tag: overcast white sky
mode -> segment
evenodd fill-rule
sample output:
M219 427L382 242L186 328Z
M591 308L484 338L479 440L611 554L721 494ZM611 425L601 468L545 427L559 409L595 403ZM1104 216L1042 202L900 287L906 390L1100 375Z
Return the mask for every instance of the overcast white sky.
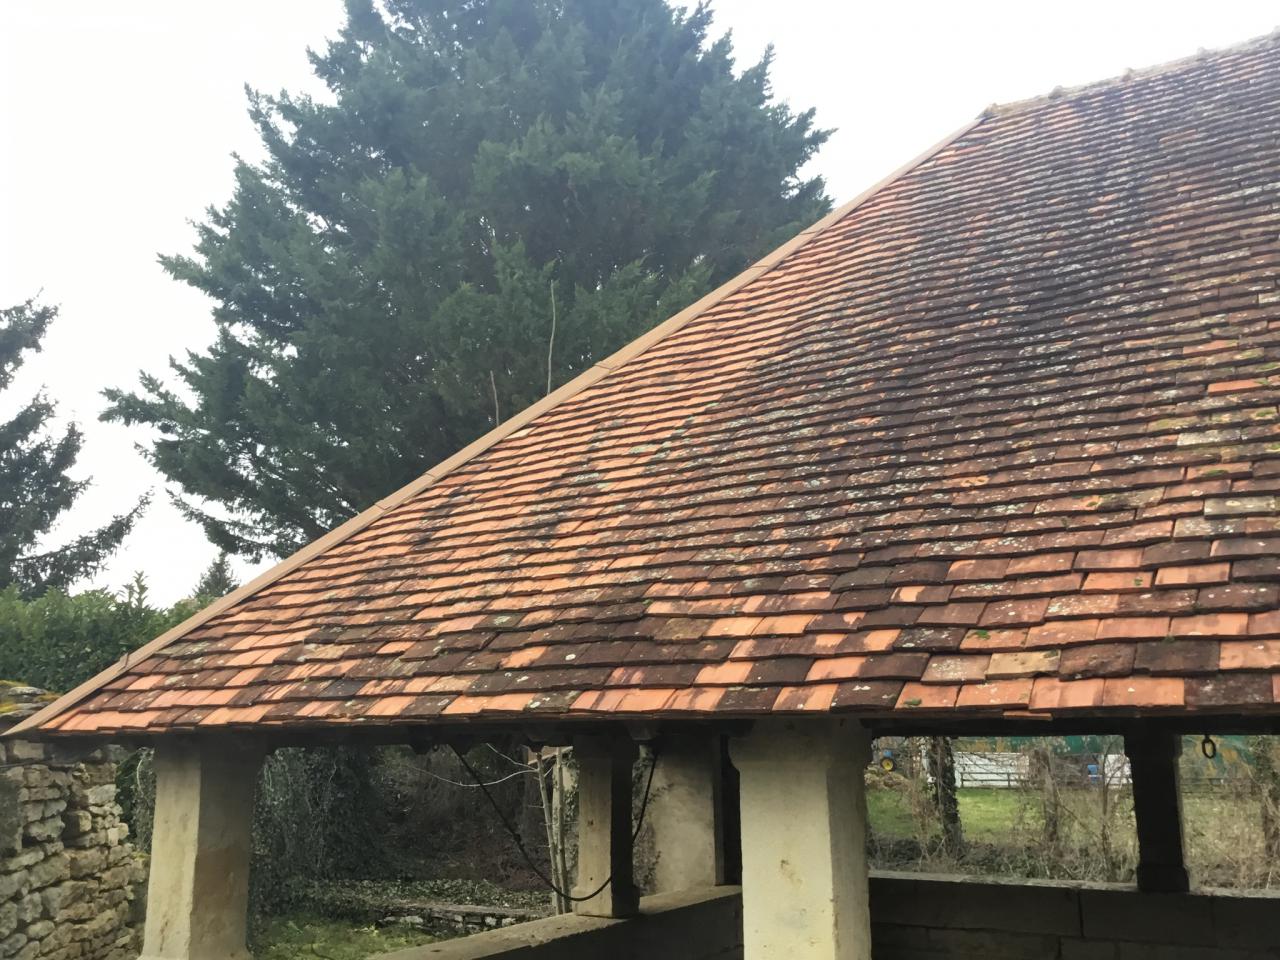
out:
M133 385L139 370L162 372L169 356L209 343L214 329L203 296L167 278L156 262L156 253L186 251L194 235L188 222L230 194L233 151L254 158L260 153L244 109L243 84L269 89L315 89L304 53L335 33L343 15L339 0L114 0L0 0L0 305L36 294L62 306L62 316L0 412L42 385L88 436L79 467L95 484L53 537L54 543L101 522L150 488L156 503L97 584L117 589L138 569L146 572L156 599L170 601L187 593L214 551L165 501L162 481L134 448L142 433L97 422L103 387ZM1268 33L1280 23L1280 9L1272 2L1141 2L1082 0L1071 2L857 2L853 0L716 0L717 28L732 29L741 65L755 60L770 41L776 46L775 90L796 108L816 106L820 124L839 130L814 163L837 201L848 199L979 113L984 107L1098 79Z

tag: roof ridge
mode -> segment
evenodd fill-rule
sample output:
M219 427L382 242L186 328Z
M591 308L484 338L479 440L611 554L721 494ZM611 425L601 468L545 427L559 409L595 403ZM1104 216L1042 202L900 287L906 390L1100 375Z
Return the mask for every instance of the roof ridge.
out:
M1001 117L1029 110L1052 103L1077 98L1137 81L1168 74L1216 58L1280 45L1280 25L1270 32L1233 44L1211 49L1201 48L1194 54L1140 68L1130 68L1115 76L1070 87L1057 87L1045 94L1005 103L993 103L982 112L981 117Z
M985 115L972 120L794 236L731 279L530 406L508 419L420 476L197 613L126 656L6 732L4 736L27 733L66 711L127 671L133 665L150 656L326 551L371 525L378 518L407 501L502 440L531 424L539 417L581 393L768 272L893 183L915 170L985 121Z

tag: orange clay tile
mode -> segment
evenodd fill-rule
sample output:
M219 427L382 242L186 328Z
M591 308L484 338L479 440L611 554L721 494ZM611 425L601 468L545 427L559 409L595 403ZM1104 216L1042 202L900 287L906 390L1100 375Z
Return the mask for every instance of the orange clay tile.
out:
M1009 600L988 604L980 621L980 626L991 628L1022 626L1029 626L1041 623L1044 620L1049 601L1044 599L1030 599L1026 600Z
M1223 671L1246 670L1280 670L1280 639L1258 640L1234 640L1221 642L1219 649L1219 668Z
M56 735L150 735L189 729L472 723L712 716L855 710L870 716L1131 715L1280 710L1280 463L1274 412L1280 407L1280 299L1274 154L1280 128L1280 36L1120 79L986 112L972 125L724 287L504 424L470 448L27 722Z
M815 660L804 679L809 683L826 680L849 680L857 677L860 670L869 658L866 656L856 655Z
M1171 635L1171 622L1169 617L1118 617L1101 621L1096 636L1097 641L1106 640L1126 639L1130 640L1151 639L1164 639Z
M920 683L908 683L903 686L895 707L900 710L948 710L954 708L961 689L961 685L928 685Z
M1006 708L1027 706L1031 698L1033 681L1029 678L967 684L962 687L956 704L957 709L973 708L978 709L993 707L1002 707Z
M544 645L534 645L517 650L502 659L500 666L505 669L521 669L529 666L537 662L548 652L549 648Z
M1080 680L1062 680L1051 677L1037 677L1033 683L1033 689L1029 707L1034 711L1094 711L1103 706L1105 680L1099 678Z
M1027 648L1058 648L1074 644L1089 642L1095 639L1103 621L1096 619L1083 619L1079 620L1053 620L1033 628L1028 633L1026 643Z
M699 672L694 683L699 687L706 686L735 685L745 682L752 671L754 665L748 660L742 660L713 664L703 667Z
M1116 593L1143 590L1152 585L1152 573L1145 571L1117 571L1115 572L1097 572L1088 574L1084 581L1083 592L1093 592Z
M669 688L657 688L655 689L630 689L619 691L620 697L615 703L613 710L622 713L651 714L661 710L680 691Z
M996 653L992 654L989 665L984 673L988 679L1005 679L1031 676L1044 673L1056 673L1061 653L1055 649L1031 651Z
M1004 651L1020 649L1026 645L1029 633L1026 628L996 629L976 628L966 632L961 642L961 649L966 652L993 651Z
M1180 678L1163 678L1132 676L1124 678L1108 678L1104 680L1103 706L1150 709L1180 708L1184 703L1184 681Z
M1015 558L1011 559L1007 571L1008 576L1018 576L1059 573L1070 571L1074 565L1075 554L1071 552L1060 552L1035 555Z
M838 685L833 683L793 687L785 687L780 690L772 708L774 712L815 711L825 711L830 710Z
M893 629L878 629L861 632L851 636L851 648L866 652L882 652L891 650L901 634L901 630Z
M753 634L763 621L762 617L730 617L714 621L708 628L704 636L709 637L744 637Z
M814 620L813 616L805 614L798 615L778 616L764 618L754 629L753 634L765 636L772 635L792 635L804 633L810 623Z
M725 692L723 688L709 688L692 687L678 691L667 704L665 709L679 713L709 713L715 711Z
M1239 393L1263 389L1263 383L1258 380L1250 379L1246 380L1222 381L1208 385L1208 393L1212 395L1228 393Z
M1226 613L1222 614L1207 614L1173 618L1170 625L1170 635L1177 637L1238 637L1248 633L1249 615L1241 613Z
M1280 611L1273 611L1261 613L1250 614L1248 632L1253 635L1266 636L1280 636Z
M1226 563L1210 563L1197 565L1163 567L1158 570L1155 581L1157 586L1177 586L1225 583L1230 579L1230 565Z
M947 684L980 682L986 678L990 657L983 655L936 655L931 657L921 680L925 683L943 683Z

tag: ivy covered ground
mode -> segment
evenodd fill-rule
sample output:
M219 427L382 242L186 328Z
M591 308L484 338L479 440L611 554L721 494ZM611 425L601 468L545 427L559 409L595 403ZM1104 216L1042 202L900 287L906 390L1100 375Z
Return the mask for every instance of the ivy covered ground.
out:
M325 960L363 960L381 953L434 942L438 937L407 925L378 925L339 919L326 919L306 912L271 919L260 934L254 952L255 960L299 960L303 958L321 958Z

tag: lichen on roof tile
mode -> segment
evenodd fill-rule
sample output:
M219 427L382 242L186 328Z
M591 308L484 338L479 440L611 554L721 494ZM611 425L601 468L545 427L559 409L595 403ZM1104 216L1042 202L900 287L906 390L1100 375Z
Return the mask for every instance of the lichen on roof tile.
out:
M273 573L45 713L43 728L58 733L147 733L222 726L496 722L610 716L700 717L847 711L869 716L1116 715L1277 710L1280 688L1280 169L1280 37L994 111L726 287Z

